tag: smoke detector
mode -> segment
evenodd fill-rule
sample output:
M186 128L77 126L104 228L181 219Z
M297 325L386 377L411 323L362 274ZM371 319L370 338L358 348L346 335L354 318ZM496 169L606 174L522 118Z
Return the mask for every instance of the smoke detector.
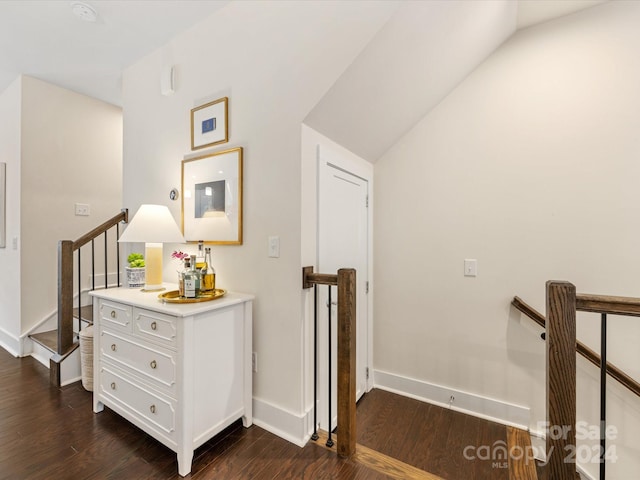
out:
M73 13L79 18L86 22L95 23L97 20L98 15L96 10L91 6L85 3L77 1L73 1L75 2L71 2L70 7Z

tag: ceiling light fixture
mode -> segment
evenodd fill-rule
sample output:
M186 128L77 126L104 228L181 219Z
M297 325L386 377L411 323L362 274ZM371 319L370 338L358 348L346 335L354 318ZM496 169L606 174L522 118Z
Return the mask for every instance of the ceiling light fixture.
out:
M96 10L91 6L87 4L82 2L75 1L70 3L70 7L75 15L79 18L86 22L95 23L97 20L98 15Z

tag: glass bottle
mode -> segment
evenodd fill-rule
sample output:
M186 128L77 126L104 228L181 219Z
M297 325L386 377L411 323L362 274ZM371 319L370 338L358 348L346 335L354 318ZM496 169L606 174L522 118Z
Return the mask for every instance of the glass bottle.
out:
M200 288L199 283L199 273L195 266L195 255L191 255L191 259L185 259L185 271L183 276L184 290L184 296L187 298L195 298L198 296Z
M215 270L212 265L211 258L211 248L207 247L205 250L205 256L206 268L202 270L202 291L211 291L215 290Z
M195 255L191 255L191 269L196 279L196 296L199 296L201 292L201 271L202 270L197 267L197 258Z
M184 273L190 269L190 261L187 257L187 259L184 259L182 268L177 272L178 276L178 286L179 296L181 297L185 297L184 280Z
M198 252L196 256L195 265L196 268L201 271L206 268L205 250L204 248L203 241L199 241L198 244ZM193 261L192 264L193 266Z

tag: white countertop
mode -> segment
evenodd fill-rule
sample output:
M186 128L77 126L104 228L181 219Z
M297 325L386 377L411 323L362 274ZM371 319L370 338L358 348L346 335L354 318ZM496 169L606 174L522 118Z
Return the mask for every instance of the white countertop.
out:
M139 288L128 288L122 287L97 290L91 291L90 295L102 299L125 303L130 305L155 311L179 317L185 317L253 300L253 295L235 292L228 292L222 297L214 300L202 302L178 304L179 303L165 303L158 296L169 291L178 289L177 284L162 283L166 290L151 292L144 292Z

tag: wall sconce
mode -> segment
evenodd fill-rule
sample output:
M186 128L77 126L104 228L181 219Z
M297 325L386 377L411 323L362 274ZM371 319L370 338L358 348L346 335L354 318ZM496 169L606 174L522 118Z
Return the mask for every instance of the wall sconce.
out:
M167 66L162 69L160 83L160 88L162 96L168 96L172 95L175 91L175 66Z

